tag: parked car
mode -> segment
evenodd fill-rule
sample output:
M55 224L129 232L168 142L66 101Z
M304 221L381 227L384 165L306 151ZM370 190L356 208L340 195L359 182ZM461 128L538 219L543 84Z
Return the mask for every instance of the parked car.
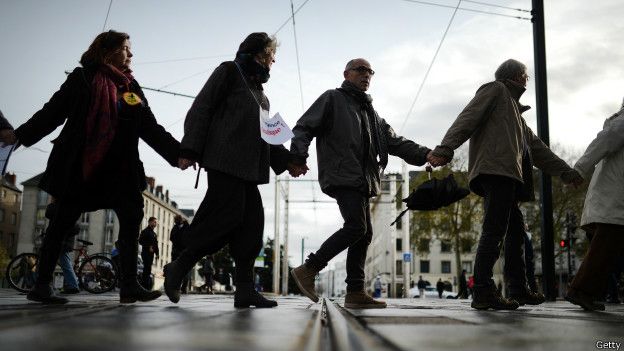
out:
M427 286L425 289L425 298L439 298L437 289L435 287L431 286ZM409 296L415 298L420 298L420 293L418 288L414 287L409 290ZM444 290L442 294L442 298L448 298L452 299L456 298L456 293L451 292Z

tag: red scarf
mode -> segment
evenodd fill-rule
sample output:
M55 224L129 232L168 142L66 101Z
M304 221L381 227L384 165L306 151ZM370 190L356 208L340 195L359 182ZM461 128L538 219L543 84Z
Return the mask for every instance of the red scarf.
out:
M110 147L114 138L117 126L118 119L117 112L117 90L118 86L124 86L127 88L129 84L133 79L130 69L124 73L111 65L108 64L100 66L93 79L91 86L91 101L85 124L86 142L83 155L83 164L82 171L84 181L89 180L92 176L94 171L104 158Z

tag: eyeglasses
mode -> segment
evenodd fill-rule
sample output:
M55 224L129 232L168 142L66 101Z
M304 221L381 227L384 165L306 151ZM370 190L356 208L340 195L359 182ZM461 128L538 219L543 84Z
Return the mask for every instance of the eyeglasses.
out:
M375 74L375 71L365 66L359 66L349 69L352 70L356 71L359 73L366 73L366 72L370 74L371 76Z

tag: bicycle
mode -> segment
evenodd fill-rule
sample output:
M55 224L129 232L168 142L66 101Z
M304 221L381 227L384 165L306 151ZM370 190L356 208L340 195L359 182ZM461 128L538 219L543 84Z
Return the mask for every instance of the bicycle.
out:
M117 281L117 270L116 266L111 259L101 254L88 255L88 247L94 243L80 239L76 240L82 244L82 246L72 249L78 253L75 256L73 268L81 288L91 293L98 294L110 291L115 288ZM37 267L39 255L35 253L22 253L13 258L7 267L5 275L10 286L20 292L26 293L30 291L34 285L37 276ZM56 272L61 272L60 267L57 262Z

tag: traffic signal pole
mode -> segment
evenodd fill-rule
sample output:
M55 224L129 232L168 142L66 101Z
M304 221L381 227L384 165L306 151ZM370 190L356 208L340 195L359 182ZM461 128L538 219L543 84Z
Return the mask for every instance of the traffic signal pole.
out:
M534 53L536 101L537 125L537 130L539 138L547 145L549 145L549 132L547 86L546 61L545 38L544 11L543 0L532 0L532 13ZM540 171L541 177L540 191L541 213L541 244L542 264L543 290L545 295L548 300L552 301L556 299L555 282L554 239L552 198L552 184L550 176Z

